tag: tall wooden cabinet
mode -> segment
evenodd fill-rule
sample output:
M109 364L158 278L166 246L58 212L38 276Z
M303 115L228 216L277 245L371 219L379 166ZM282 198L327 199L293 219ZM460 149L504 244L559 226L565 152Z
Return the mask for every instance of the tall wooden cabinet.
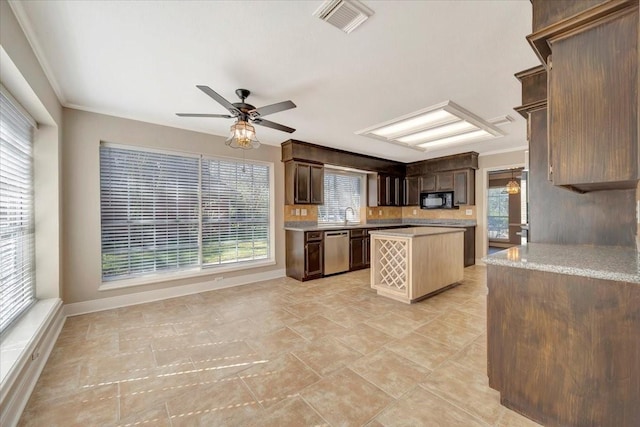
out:
M515 109L528 119L529 159L530 249L542 243L550 243L560 254L564 251L575 256L576 248L565 245L588 245L598 254L606 246L635 247L637 230L636 211L636 186L638 182L638 0L532 0L534 33L527 37L543 65L517 74L523 89L523 105ZM572 270L534 271L520 264L513 266L492 265L487 261L487 332L489 385L500 392L503 404L546 426L640 426L640 369L636 320L638 307L633 291L637 284L604 280L572 274ZM589 268L592 263L587 256L582 264ZM554 259L558 267L566 267L561 259Z
M552 23L529 36L529 40L546 66L548 77L548 95L549 177L555 185L582 192L609 189L634 189L639 176L638 122L638 0L612 0L595 2L599 4L558 22ZM534 6L549 15L557 14L557 3L550 1L534 1Z

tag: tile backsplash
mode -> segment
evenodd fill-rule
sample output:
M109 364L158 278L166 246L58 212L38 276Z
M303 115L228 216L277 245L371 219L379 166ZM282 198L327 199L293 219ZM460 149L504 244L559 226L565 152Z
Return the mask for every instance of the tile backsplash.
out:
M402 220L402 207L394 207L381 206L377 207L366 207L366 220L386 220L393 219Z
M458 209L446 209L424 210L417 206L391 207L387 206L371 207L363 208L366 216L366 221L391 220L434 219L477 220L476 211L476 206L470 205L468 206L462 206ZM284 205L284 221L287 223L298 222L303 223L318 222L318 205Z
M476 209L476 205L464 205L459 207L459 209L422 209L418 206L408 206L402 207L402 219L454 219L473 220L477 220ZM466 214L470 212L470 216Z
M318 218L318 205L284 205L284 222L299 221L312 221L317 222Z

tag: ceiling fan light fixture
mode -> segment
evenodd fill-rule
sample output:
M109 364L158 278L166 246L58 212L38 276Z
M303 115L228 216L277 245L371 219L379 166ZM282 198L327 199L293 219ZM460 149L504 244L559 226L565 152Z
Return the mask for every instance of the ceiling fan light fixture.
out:
M225 143L232 148L249 149L259 148L260 144L257 139L254 127L246 121L239 120L230 127L230 134Z

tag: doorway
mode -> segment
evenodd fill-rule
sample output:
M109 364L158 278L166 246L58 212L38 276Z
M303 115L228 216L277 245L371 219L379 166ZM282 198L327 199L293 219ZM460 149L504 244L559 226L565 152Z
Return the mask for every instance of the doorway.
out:
M487 199L486 203L487 223L487 255L522 244L522 230L521 225L526 223L526 180L523 180L523 167L498 170L488 172Z

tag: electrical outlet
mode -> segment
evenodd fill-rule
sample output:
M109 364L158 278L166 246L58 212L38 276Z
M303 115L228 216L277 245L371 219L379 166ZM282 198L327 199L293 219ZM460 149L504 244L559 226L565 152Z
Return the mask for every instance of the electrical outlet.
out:
M465 215L470 216L471 216L473 212L472 209L466 209L465 211Z
M300 216L300 209L296 208L295 211L295 216Z
M372 211L370 208L368 212L370 216L371 214L372 216Z
M415 209L413 209L412 214L415 215L417 214L417 210Z
M303 208L301 211L302 216L307 216L307 209Z
M382 210L379 210L378 212L379 216L382 216Z

